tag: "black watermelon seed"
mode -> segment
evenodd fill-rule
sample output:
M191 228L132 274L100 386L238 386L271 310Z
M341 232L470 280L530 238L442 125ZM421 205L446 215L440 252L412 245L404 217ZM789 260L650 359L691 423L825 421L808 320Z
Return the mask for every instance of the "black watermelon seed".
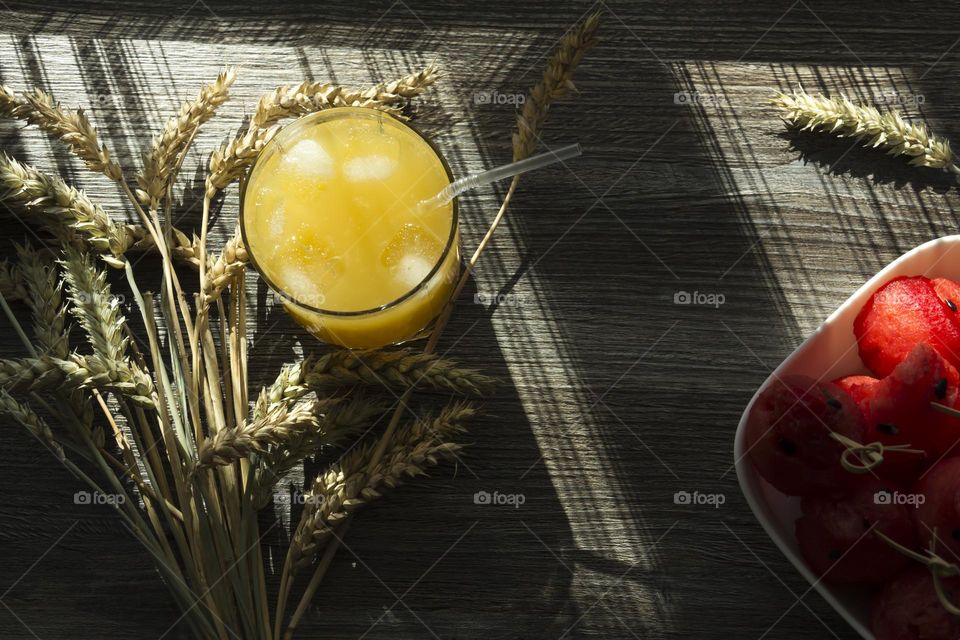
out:
M955 528L951 533L952 537L955 539L960 540L960 528Z
M898 428L894 425L889 423L878 423L876 429L882 433L889 435L897 435L899 432Z
M948 307L951 311L955 312L959 309L958 308L956 303L950 299L946 299L945 302Z
M777 445L782 452L789 456L793 456L796 455L798 448L795 442L789 439L785 438L780 438Z
M829 406L835 410L841 410L843 407L842 403L837 399L833 397L829 397L826 402Z
M864 517L862 520L862 526L865 531L869 529L872 525L870 521L866 518Z
M935 394L938 399L944 399L946 395L947 391L948 382L946 378L941 378L936 384L934 388Z
M835 549L831 549L828 553L828 557L832 560L837 560L841 558L842 554L839 550Z

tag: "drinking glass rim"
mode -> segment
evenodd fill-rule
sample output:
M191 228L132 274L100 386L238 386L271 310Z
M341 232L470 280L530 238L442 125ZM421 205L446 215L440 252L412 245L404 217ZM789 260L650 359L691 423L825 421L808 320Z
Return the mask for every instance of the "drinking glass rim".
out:
M283 298L298 307L317 314L341 317L351 317L370 315L395 307L426 287L444 264L456 242L459 223L459 209L456 197L451 203L452 213L450 232L443 250L437 260L423 280L397 298L382 305L363 310L343 311L324 309L298 301L294 296L275 284L259 265L248 241L245 223L244 208L248 183L260 160L271 147L297 128L311 124L315 120L325 119L332 120L352 115L380 119L386 118L401 126L409 129L428 145L440 161L450 183L454 180L452 172L448 162L437 146L417 127L401 120L382 110L365 107L344 106L326 109L304 116L283 127L258 153L242 181L240 190L239 219L241 235L250 263L258 274L270 288Z

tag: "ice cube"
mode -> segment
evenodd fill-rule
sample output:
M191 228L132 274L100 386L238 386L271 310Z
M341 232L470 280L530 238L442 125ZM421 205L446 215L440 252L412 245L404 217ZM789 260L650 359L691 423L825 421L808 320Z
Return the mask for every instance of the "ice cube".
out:
M280 274L279 287L301 304L317 307L321 307L326 299L317 280L308 270L301 266L293 264L289 264L284 266Z
M344 172L348 180L355 182L383 180L392 175L399 165L398 161L384 155L376 154L352 158L344 163Z
M420 255L411 253L403 256L394 264L391 267L391 272L395 279L403 283L406 287L411 288L415 287L421 283L427 276L432 268L432 263Z
M404 225L387 245L381 257L382 262L389 270L392 277L409 288L419 285L429 273L442 252L442 247L438 241L431 237L425 229L415 224L409 223Z
M321 144L311 139L302 139L285 151L281 164L283 169L294 173L305 178L320 179L331 179L334 174L334 163L331 156Z
M283 235L285 227L285 212L282 207L278 207L269 214L268 233L275 238Z

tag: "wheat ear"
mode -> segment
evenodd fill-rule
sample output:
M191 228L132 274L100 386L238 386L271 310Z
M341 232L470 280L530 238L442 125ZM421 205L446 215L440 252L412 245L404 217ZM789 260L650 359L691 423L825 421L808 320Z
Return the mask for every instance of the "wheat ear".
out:
M322 401L303 403L290 408L280 407L261 418L243 423L236 427L220 429L201 444L198 455L198 467L222 466L264 451L269 445L277 446L282 444L297 433L306 430L319 431L321 423L317 414L337 401L329 399Z
M839 137L854 138L867 147L885 149L889 155L910 157L910 165L941 169L960 177L960 169L955 164L949 141L932 135L924 124L907 123L897 111L881 111L872 106L855 104L845 96L835 97L808 94L801 87L790 94L778 92L771 102L782 111L782 118L788 126L803 130L825 132Z
M129 343L129 338L124 334L125 319L120 311L118 298L114 297L107 281L105 272L97 269L87 254L70 247L64 247L64 258L61 262L64 269L64 278L67 285L69 298L72 304L70 311L77 319L85 331L95 353L101 355L108 361L124 361Z
M417 420L398 432L388 453L367 473L375 443L371 442L354 449L314 481L305 503L304 515L291 540L288 560L296 570L309 565L316 553L331 536L335 527L350 514L382 496L383 490L397 488L407 478L423 475L427 469L454 455L463 446L449 441L449 438L464 431L463 423L475 414L475 410L467 404L457 402L443 409L438 416Z
M27 300L28 295L17 266L10 264L6 259L0 262L0 293L7 302Z
M196 99L184 102L177 115L168 120L161 133L153 138L150 150L145 155L142 169L137 176L137 196L142 204L155 210L159 209L160 201L165 197L171 177L171 172L177 163L177 159L189 140L200 126L214 116L217 109L228 100L230 87L237 78L235 70L231 68L221 72L213 83L203 86Z
M488 393L495 384L495 380L473 369L463 368L450 360L438 357L434 354L416 353L402 349L393 351L359 351L337 350L305 363L301 373L303 385L314 390L331 388L343 385L366 385L408 388L420 385L434 389L481 395Z
M62 287L55 264L51 261L44 261L39 252L28 245L16 245L19 262L19 272L22 277L28 294L26 300L31 311L35 338L41 351L59 358L66 358L69 352L69 336L66 327L63 304Z
M13 110L13 115L37 126L49 134L61 140L93 171L102 173L112 180L118 182L122 181L122 169L111 157L105 146L99 142L97 132L81 108L67 112L47 93L39 89L35 89L30 93L25 93L22 100Z
M551 57L543 74L542 81L531 89L517 118L517 130L513 135L514 160L528 157L536 148L539 141L538 133L545 121L551 102L577 89L572 80L575 71L585 54L596 42L595 35L599 25L600 13L595 13L580 25L570 31L562 38L557 50Z
M124 263L118 259L138 238L131 226L114 224L101 207L90 200L84 192L69 186L61 178L48 175L0 152L0 201L27 214L28 218L34 218L38 224L59 238L66 238L69 233L76 233L85 239L92 250L105 255L105 259L114 267L122 267Z
M61 461L65 459L65 455L61 445L56 439L48 424L28 406L15 400L6 390L0 389L0 412L10 416L22 425L35 437L46 445L55 455Z

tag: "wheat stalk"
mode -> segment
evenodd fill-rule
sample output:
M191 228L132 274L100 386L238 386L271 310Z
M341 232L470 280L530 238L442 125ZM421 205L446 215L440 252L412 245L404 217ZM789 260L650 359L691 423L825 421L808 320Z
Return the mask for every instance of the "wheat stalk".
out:
M453 456L462 446L447 439L464 431L463 423L475 414L475 410L466 403L453 403L442 410L438 416L416 420L407 427L398 431L390 451L367 473L374 449L373 442L357 447L315 480L305 502L304 515L297 529L291 538L288 559L294 569L301 569L310 564L319 549L328 541L336 527L351 513L382 496L383 490L397 488L407 478L424 474L426 469L439 464L440 460Z
M69 338L65 323L65 315L63 306L62 287L55 265L42 259L39 253L27 245L16 245L19 263L19 274L23 280L27 295L25 299L31 311L36 341L42 351L59 358L66 358L69 352Z
M550 58L543 74L542 81L533 87L526 98L521 112L517 117L517 130L513 135L514 160L519 160L527 157L533 153L539 141L539 132L546 118L550 106L553 101L577 89L572 80L575 71L586 53L596 43L595 34L599 24L599 13L594 13L583 23L570 31L562 38L557 50Z
M787 125L802 130L826 132L840 137L857 139L865 147L885 149L889 155L910 157L910 165L941 169L960 176L960 169L955 164L949 141L931 135L925 125L907 123L896 110L882 112L873 106L859 105L849 100L846 96L834 97L807 94L802 88L797 88L792 95L778 92L771 102L782 111L782 117Z
M23 98L13 110L12 115L37 126L49 134L63 141L91 170L100 173L117 182L122 181L122 169L111 157L105 146L99 142L97 132L82 109L67 112L47 93L39 89L35 89L32 93L23 93Z
M199 127L215 115L217 108L229 99L229 90L236 78L236 71L231 68L221 72L213 83L203 86L196 99L183 103L177 115L168 120L161 133L152 140L151 147L145 156L143 167L137 176L137 196L144 205L156 210L165 196L169 185L173 168L188 141Z

